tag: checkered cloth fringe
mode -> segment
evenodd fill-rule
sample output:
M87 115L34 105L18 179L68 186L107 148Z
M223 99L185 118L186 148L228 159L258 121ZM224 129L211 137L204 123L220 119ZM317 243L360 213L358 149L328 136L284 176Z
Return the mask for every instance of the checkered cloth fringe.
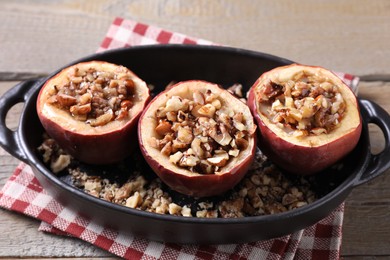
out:
M113 254L126 259L338 259L341 245L343 216L344 208L343 203L328 216L314 225L287 236L269 240L243 244L214 245L206 246L170 244L152 241L134 236L130 234L100 226L89 219L79 216L76 212L64 207L45 191L34 176L30 167L21 162L0 192L0 207L27 215L42 221L39 230L56 234L72 236L88 242ZM98 51L122 47L140 45L168 43L201 44L214 44L208 41L189 37L183 34L166 31L160 28L120 18L116 18L110 27ZM338 73L341 78L355 90L359 79L349 74Z

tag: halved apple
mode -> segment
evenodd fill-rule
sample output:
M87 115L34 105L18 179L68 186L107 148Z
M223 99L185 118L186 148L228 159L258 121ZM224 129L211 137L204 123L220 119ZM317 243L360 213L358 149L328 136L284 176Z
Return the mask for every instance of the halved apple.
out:
M250 111L247 105L222 88L215 84L197 80L190 80L177 83L154 98L149 104L141 116L138 126L139 143L143 155L151 167L161 179L165 183L174 190L190 196L201 197L219 195L232 188L243 178L254 158L256 145L256 126Z
M356 97L349 87L338 77L330 71L320 67L293 64L276 68L261 75L251 88L248 94L248 104L255 118L260 131L259 144L260 149L276 164L290 172L304 175L316 173L334 164L350 152L356 145L360 137L362 125L361 118Z
M57 141L60 146L75 158L83 162L93 164L107 164L117 162L127 157L136 146L134 141L136 137L137 122L141 113L150 99L149 90L145 82L128 69L120 65L99 61L91 61L76 64L66 68L47 81L42 88L37 99L37 112L42 125L50 136Z

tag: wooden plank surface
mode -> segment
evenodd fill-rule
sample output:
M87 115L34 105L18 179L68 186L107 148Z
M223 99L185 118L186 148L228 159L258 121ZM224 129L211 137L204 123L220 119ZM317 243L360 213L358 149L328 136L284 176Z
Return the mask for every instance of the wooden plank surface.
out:
M348 72L358 75L388 75L390 66L390 27L390 7L388 0L359 1L347 0L316 1L302 0L298 2L286 0L276 1L231 0L227 1L210 1L206 0L186 1L165 0L161 1L150 0L134 1L119 0L114 2L106 0L92 1L61 0L49 1L23 1L1 0L0 7L0 73L46 73L66 64L71 61L94 52L97 48L115 16L120 16L155 25L171 30L206 39L222 44L265 52L307 64L320 65L340 71Z
M119 1L39 0L33 2L27 1L0 0L0 96L20 80L40 75L44 75L76 59L94 52L98 47L114 17L119 16L158 26L227 45L270 53L302 63L317 65L362 76L359 95L373 100L390 112L390 35L390 2L386 0L360 1L347 0L313 1L308 0L294 1L283 0L279 1L211 1L205 0L185 1L167 0ZM386 173L376 179L354 189L346 201L343 235L342 254L345 258L359 259L390 256L390 173ZM110 254L77 239L49 235L37 231L39 223L27 217L0 209L0 258L62 257L112 258ZM0 148L0 188L4 184L19 162ZM379 152L383 146L383 138L377 127L369 126L373 152ZM10 127L16 127L22 104L11 111L7 121Z
M379 177L354 189L346 201L344 225L343 226L343 234L342 255L377 255L375 256L385 255L390 256L390 189L388 188L390 183L390 171ZM359 97L371 100L382 106L388 112L390 112L390 82L361 82L359 89ZM381 152L384 146L384 141L382 132L374 125L370 125L370 139L372 152L375 154Z

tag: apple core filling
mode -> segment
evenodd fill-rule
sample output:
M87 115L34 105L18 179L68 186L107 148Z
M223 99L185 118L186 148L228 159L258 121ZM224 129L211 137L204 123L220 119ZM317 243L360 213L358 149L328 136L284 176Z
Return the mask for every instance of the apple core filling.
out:
M128 110L132 108L134 100L135 85L133 80L131 79L132 75L125 67L119 66L113 71L104 71L91 67L87 68L75 66L69 69L63 84L53 86L53 90L48 102L70 113L72 117L77 120L82 121L94 127L105 125L114 120L123 120L129 116Z
M337 127L344 116L346 111L346 103L342 95L338 86L328 78L319 74L310 74L302 72L295 75L290 79L286 81L280 81L268 79L261 85L258 94L261 112L269 118L276 125L288 133L296 137L302 137L312 135L317 136L323 134L327 134Z
M191 99L183 98L179 96L171 96L167 101L164 106L158 108L155 114L157 123L155 129L157 137L151 137L151 146L160 150L163 155L169 157L169 161L178 166L200 174L212 174L219 171L225 166L234 158L238 157L241 151L248 147L248 142L249 134L244 115L242 112L236 112L230 107L222 101L218 95L210 90L194 91Z

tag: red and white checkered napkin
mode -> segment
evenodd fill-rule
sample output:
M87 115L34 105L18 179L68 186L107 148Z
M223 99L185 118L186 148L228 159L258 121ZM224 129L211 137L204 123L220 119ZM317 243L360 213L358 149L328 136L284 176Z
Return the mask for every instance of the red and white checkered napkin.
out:
M79 238L121 257L129 259L311 259L338 259L341 244L343 215L344 209L343 204L327 217L314 225L290 235L275 239L244 244L215 245L205 246L169 244L151 241L98 225L89 219L80 216L71 210L62 206L42 188L28 165L21 162L0 192L0 206L13 211L19 212L37 219L42 220L39 230L61 235L67 235ZM206 44L213 44L207 41L191 38L182 34L174 33L152 26L116 17L106 36L99 51L114 48L144 44L173 43ZM345 74L339 73L340 77L344 79L347 84L356 89L358 78Z

